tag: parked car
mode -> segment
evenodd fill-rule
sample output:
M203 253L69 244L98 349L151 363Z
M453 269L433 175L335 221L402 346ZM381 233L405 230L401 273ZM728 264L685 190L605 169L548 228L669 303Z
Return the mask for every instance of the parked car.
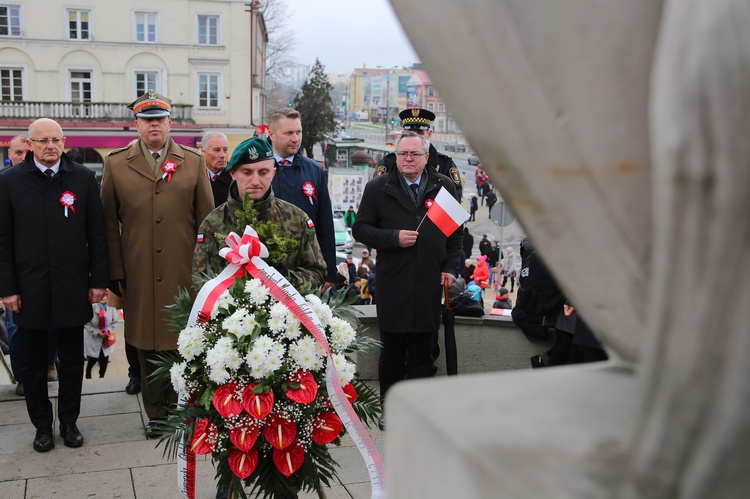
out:
M351 229L347 228L342 220L335 217L333 220L335 235L336 250L350 255L353 251L354 239L351 233Z
M466 151L466 147L465 143L461 142L449 142L444 144L444 149L447 151L464 152Z
M478 157L475 152L471 151L468 156L468 157L467 161L469 165L478 165L479 161Z

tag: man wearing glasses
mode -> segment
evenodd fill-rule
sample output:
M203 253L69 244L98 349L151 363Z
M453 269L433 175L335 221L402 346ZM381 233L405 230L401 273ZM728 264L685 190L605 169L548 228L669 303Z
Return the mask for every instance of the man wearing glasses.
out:
M438 152L430 142L432 135L431 125L435 119L435 113L421 108L407 108L399 113L400 120L401 118L403 130L414 132L424 137L428 142L429 146L427 163L438 172L449 177L455 184L459 200L461 199L462 191L462 184L459 172L452 158L442 153ZM376 175L380 175L391 171L395 167L397 162L395 153L388 153L381 161L376 169Z
M429 377L434 374L431 355L433 335L437 334L441 319L440 310L443 282L450 284L455 280L462 243L463 232L459 228L448 238L432 221L427 221L416 230L426 215L428 201L435 198L442 186L456 197L456 187L451 179L427 167L429 156L429 145L426 139L416 133L407 131L396 141L397 168L372 180L366 185L353 229L355 239L377 249L376 283L378 288L377 313L382 348L379 363L380 395L384 400L391 385L403 379Z
M47 390L48 354L48 330L56 335L60 362L57 410L63 444L69 447L80 447L85 440L76 425L80 410L83 369L83 325L92 318L92 304L102 299L108 282L108 255L103 212L94 172L74 162L63 151L65 139L58 123L42 117L29 126L27 144L34 154L28 154L23 162L0 175L0 294L6 307L13 313L23 359L22 366L27 411L37 431L32 448L42 453L55 447L52 425L55 418Z

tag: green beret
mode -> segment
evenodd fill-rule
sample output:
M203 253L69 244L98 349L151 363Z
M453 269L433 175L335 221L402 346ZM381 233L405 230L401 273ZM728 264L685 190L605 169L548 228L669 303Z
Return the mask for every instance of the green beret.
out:
M225 170L230 171L237 165L250 164L274 158L273 152L271 146L267 140L259 137L253 137L242 141L234 150Z

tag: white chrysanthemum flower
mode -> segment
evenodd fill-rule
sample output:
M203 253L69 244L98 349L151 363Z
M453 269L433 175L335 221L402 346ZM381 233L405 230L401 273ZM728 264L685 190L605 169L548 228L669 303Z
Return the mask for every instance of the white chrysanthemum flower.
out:
M345 385L349 383L354 379L356 371L356 365L348 360L343 354L333 354L334 365L341 385Z
M286 329L283 335L284 338L291 340L295 340L301 335L302 331L301 324L296 318L289 316L287 318Z
M233 349L234 341L228 335L223 337L219 338L215 345L213 349L220 353L221 356L224 357L228 356Z
M187 327L180 332L178 339L178 351L185 360L190 361L203 352L205 345L205 333L203 329L194 325L193 327Z
M226 368L222 366L216 366L209 369L209 379L215 383L220 385L224 384L230 380L230 375Z
M319 297L313 294L309 294L304 297L307 302L312 306L323 304Z
M346 350L356 338L356 333L353 327L346 321L338 317L334 317L331 322L330 326L331 330L329 339L329 343L332 350L341 352Z
M245 288L245 292L250 303L260 306L264 304L270 295L268 288L265 287L259 279L251 279L246 282Z
M239 308L230 316L225 319L222 323L222 327L230 333L234 334L238 338L248 335L252 333L252 328L248 327L250 317L247 311L243 308Z
M252 369L256 369L262 366L264 362L265 358L265 352L255 349L251 349L247 354L245 360L248 366Z
M268 326L271 333L278 334L284 332L286 328L286 323L285 316L275 315L271 315L268 320Z
M258 349L264 352L268 352L274 344L274 341L267 335L261 335L256 338L252 349Z
M290 346L289 353L294 363L296 363L301 369L308 370L316 370L320 369L320 364L319 351L316 347L318 346L316 341L311 336L304 336Z
M274 343L270 349L270 354L276 356L283 359L284 356L286 352L286 348L283 343L278 342L274 342Z
M270 373L274 372L281 368L283 364L283 356L277 355L272 352L268 352L270 353L266 359L265 364L266 370Z
M215 319L218 315L220 309L224 309L229 310L230 307L235 305L236 303L235 299L232 296L228 288L220 295L213 307L211 313L211 319Z
M228 353L225 359L225 366L229 369L236 371L239 369L242 364L243 360L242 356L238 350L233 348Z
M175 391L179 394L189 395L186 387L186 383L184 377L184 373L187 366L186 361L181 363L177 363L172 365L170 369L170 376L172 385Z

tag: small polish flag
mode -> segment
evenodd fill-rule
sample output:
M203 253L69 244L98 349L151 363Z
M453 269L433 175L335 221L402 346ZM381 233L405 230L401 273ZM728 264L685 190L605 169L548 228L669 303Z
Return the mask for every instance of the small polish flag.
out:
M308 219L307 222L308 228L313 228L314 226L314 222L310 219Z
M196 242L199 243L203 243L204 239L204 234L200 233L202 234L197 234Z
M427 212L427 217L434 222L437 227L448 237L471 216L452 195L442 186Z

